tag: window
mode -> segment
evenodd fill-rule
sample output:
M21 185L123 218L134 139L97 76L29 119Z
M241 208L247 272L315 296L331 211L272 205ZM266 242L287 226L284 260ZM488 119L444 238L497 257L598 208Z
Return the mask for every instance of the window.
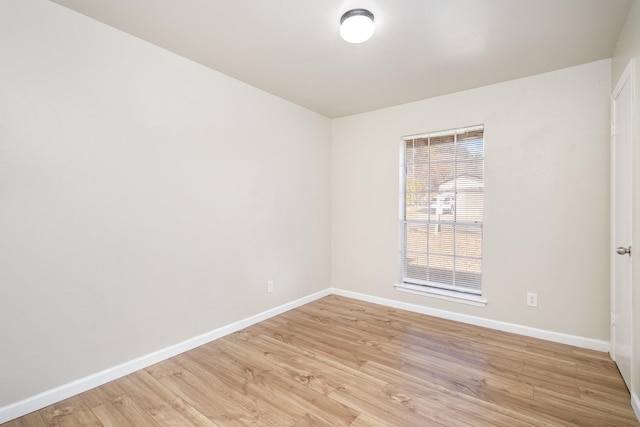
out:
M403 143L401 165L402 187L402 284L415 285L425 290L447 290L451 294L482 295L482 256L484 185L484 148L483 125L462 129L405 137Z

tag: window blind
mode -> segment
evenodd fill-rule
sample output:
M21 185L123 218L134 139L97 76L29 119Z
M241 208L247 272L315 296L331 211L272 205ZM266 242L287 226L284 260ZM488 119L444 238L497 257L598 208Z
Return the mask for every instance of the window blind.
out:
M484 195L484 126L475 126L461 129L404 137L402 244L402 279L404 283L434 287L474 294L482 294L482 250Z

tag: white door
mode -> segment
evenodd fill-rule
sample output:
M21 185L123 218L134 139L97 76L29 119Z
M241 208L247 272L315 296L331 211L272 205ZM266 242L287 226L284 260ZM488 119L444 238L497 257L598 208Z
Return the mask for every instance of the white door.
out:
M631 250L638 251L640 247L631 249L632 193L631 189L632 179L632 140L631 129L633 104L632 71L630 64L616 86L612 96L612 221L612 341L611 356L616 363L629 389L631 389L632 308L631 293Z

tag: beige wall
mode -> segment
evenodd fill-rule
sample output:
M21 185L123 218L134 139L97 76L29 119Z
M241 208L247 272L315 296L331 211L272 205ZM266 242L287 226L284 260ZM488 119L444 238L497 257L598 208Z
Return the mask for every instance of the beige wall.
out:
M615 86L625 69L630 60L640 56L640 0L634 0L624 26L617 41L612 59L612 88Z
M635 108L633 124L633 225L632 248L640 248L640 184L640 135L640 107L638 101L640 97L640 0L634 0L629 15L617 42L612 61L612 88L616 85L630 60L635 60L634 89ZM634 345L632 355L632 364L635 368L632 373L633 388L632 393L634 394L636 413L640 416L640 357L640 257L635 256L632 263L633 286L632 290L634 322L633 335Z
M609 340L609 139L610 59L580 66L377 111L333 120L331 162L332 286L356 292L521 325L605 341ZM399 278L398 146L402 136L484 123L486 153L485 170L484 291L488 304L483 308L398 292L392 286ZM539 308L526 307L525 298L527 291L538 293Z
M0 283L0 407L201 334L329 287L329 250L330 120L44 0L0 1ZM266 281L274 278L276 292L266 295Z

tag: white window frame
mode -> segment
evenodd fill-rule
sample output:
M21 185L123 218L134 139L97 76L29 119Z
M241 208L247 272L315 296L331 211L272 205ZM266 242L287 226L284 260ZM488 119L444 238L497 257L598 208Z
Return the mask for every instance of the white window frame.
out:
M405 214L406 205L405 201L406 197L405 189L407 176L406 171L406 141L414 139L456 134L476 130L485 130L483 125L460 128L403 137L399 144L399 150L400 168L399 180L400 248L400 269L398 282L394 285L396 290L408 293L415 294L482 307L487 306L487 300L482 296L483 287L478 294L471 293L454 289L443 284L430 282L415 281L415 283L405 282L404 271L404 264L406 259L405 252L406 248L405 241L405 225L406 221ZM483 218L479 225L483 227L484 221L484 212Z

